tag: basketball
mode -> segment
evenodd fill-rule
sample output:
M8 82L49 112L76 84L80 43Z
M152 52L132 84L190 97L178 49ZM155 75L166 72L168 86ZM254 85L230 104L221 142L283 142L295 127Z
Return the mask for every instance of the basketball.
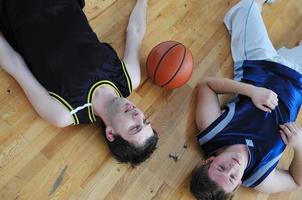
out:
M146 65L147 71L146 69L148 75L156 85L168 89L172 89L180 87L188 81L191 76L193 68L193 60L191 52L187 47L180 43L175 41L167 41L159 44L152 49L148 56Z

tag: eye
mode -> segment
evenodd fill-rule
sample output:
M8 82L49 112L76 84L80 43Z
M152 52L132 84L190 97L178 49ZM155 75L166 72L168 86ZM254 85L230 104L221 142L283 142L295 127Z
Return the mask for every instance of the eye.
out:
M130 130L129 134L132 135L134 135L138 133L141 129L142 128L141 125L135 125L137 126L133 126Z
M131 130L137 130L141 127L138 125L132 128L134 129Z
M234 175L230 175L230 182L233 184L235 184L236 178Z
M146 119L144 119L143 122L145 125L149 125L151 123Z
M221 165L219 165L218 168L218 170L222 172L222 170L223 172L225 168Z

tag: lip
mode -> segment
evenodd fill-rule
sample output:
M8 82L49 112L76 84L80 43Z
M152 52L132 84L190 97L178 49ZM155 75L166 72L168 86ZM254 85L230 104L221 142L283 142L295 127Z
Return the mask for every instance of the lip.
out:
M124 112L126 113L134 109L135 107L129 103L126 103L125 106Z

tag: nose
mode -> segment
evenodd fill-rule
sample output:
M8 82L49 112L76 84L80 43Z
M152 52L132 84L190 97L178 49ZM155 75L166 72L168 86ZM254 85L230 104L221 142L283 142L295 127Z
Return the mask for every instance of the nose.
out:
M236 164L234 163L229 163L228 167L225 168L225 171L229 174L236 173L237 170L239 170L236 166L235 168Z
M229 165L229 169L232 169L235 165L232 161Z
M224 170L227 174L232 173L233 170L235 170L234 167L235 166L234 163L229 163L224 165Z

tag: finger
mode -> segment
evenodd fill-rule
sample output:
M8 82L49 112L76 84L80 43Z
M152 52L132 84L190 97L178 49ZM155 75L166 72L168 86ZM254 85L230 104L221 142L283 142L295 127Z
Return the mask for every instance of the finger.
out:
M292 135L292 134L288 127L289 125L290 124L286 124L284 125L280 125L280 127L284 134L288 137Z
M290 123L292 124L293 132L296 136L299 132L299 129L297 123L293 122L294 123Z
M262 105L257 105L257 109L258 108L263 111L271 113L271 110L268 108Z
M268 102L264 105L267 106L270 110L274 110L275 109L275 105L273 103L269 102Z
M273 91L271 89L269 94L272 98L273 97L277 98L279 96Z
M299 124L295 122L296 125L299 130L301 129L301 126Z
M296 130L294 124L295 123L289 122L291 123L286 123L285 125L289 130L291 133L292 134L296 134Z
M280 131L280 135L282 139L286 145L288 144L288 140L285 134L281 129Z
M274 106L278 106L278 100L276 99L274 99L270 102L272 102Z
M274 92L272 91L273 96L277 98L279 96Z

